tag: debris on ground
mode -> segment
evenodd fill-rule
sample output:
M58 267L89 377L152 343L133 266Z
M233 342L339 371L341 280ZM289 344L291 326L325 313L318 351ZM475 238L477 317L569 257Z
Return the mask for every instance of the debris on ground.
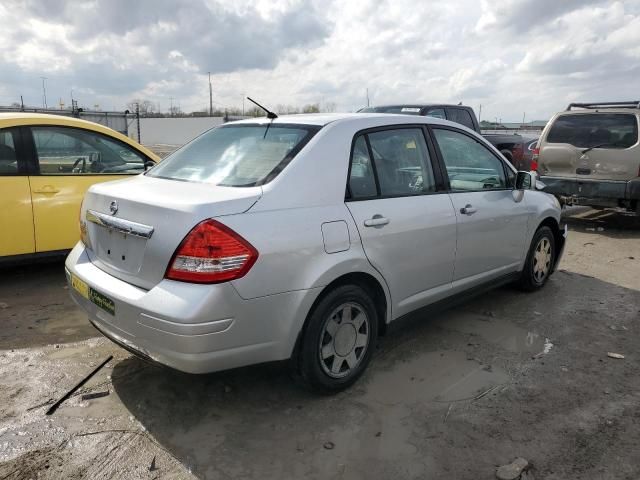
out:
M0 302L0 309L5 309L9 307L10 306L6 303L2 302Z
M624 359L625 357L624 355L617 353L611 352L607 352L607 356L611 358L618 359Z
M102 391L98 392L88 393L81 395L81 399L84 400L89 400L104 397L109 395L110 394L109 390L105 390L107 391Z
M329 441L324 443L323 447L328 450L332 450L335 446L335 444L333 442Z
M626 326L623 325L619 327L615 325L610 325L609 327L610 329L615 331L618 330L624 330L624 331L628 330Z
M448 408L447 412L444 419L444 422L446 422L450 414L453 407L453 403L450 403L449 407Z
M496 470L496 477L500 480L516 480L520 477L524 470L529 467L529 463L525 458L519 457L509 464L501 466Z
M152 459L151 463L149 467L149 471L152 472L158 469L156 465L156 456L154 455Z
M62 403L72 396L74 392L78 390L81 387L101 369L110 361L113 359L113 355L109 355L107 359L105 360L69 390L57 401L46 411L46 415L50 415L54 413Z

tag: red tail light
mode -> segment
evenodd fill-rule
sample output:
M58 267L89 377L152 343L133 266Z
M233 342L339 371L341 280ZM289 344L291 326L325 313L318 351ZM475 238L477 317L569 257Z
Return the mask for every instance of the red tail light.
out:
M536 148L532 149L532 157L530 170L535 171L539 170L538 169L538 163L540 150L537 146Z
M195 283L219 283L241 278L248 272L258 258L258 252L252 245L228 227L212 219L208 219L198 224L192 229L179 246L170 262L165 276L169 279Z

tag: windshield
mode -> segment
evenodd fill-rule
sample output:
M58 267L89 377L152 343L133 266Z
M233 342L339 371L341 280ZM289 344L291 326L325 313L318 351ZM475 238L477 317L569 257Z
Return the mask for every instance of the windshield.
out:
M420 115L421 107L415 106L381 106L379 107L367 107L360 110L359 112L364 113L382 113L399 114L403 114Z
M240 125L229 125L213 129L201 135L168 157L164 161L148 172L148 176L215 184L213 185L240 187L262 185L276 177L321 127L298 125L252 125L242 124Z

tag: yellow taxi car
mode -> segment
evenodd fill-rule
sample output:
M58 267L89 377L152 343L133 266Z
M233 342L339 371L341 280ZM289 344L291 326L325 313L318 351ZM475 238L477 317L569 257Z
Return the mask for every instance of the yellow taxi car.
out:
M131 139L105 126L75 118L53 115L25 113L0 113L0 263L36 256L63 253L72 248L79 238L78 218L81 201L87 189L93 184L117 179L122 176L139 174L159 161L159 157Z

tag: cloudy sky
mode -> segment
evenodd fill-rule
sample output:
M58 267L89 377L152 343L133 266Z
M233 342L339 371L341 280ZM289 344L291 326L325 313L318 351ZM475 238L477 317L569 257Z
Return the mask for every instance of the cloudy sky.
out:
M461 102L482 109L483 119L510 121L545 119L571 101L636 100L640 97L640 0L610 1L570 0L452 0L444 1L386 0L103 0L64 1L1 0L0 11L0 104L9 105L23 95L26 105L42 105L42 76L46 77L48 105L57 104L61 97L68 106L71 89L81 105L120 110L133 98L149 99L166 111L172 101L186 112L208 107L207 71L212 74L214 100L218 106L241 107L243 92L269 105L335 104L339 111L352 111L365 105L367 87L372 104L421 101Z

